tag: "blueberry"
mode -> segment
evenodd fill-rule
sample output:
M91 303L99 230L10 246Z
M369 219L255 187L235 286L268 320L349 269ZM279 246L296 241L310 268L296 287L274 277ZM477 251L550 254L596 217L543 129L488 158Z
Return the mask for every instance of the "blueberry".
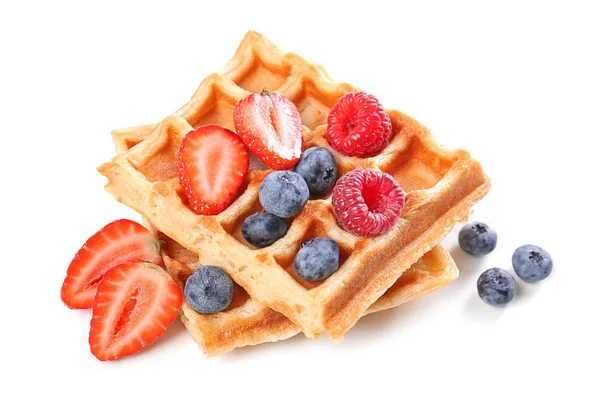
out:
M246 218L242 226L242 236L253 246L261 248L269 246L286 234L288 227L287 221L282 218L266 212L256 213Z
M534 282L542 280L549 276L553 267L553 262L551 257L545 250L538 246L532 245L524 245L516 249L512 257L512 261L513 267L517 275L526 282Z
M480 256L487 255L495 249L497 242L497 233L487 225L480 222L471 222L462 228L459 233L459 244L462 250L474 256Z
M516 282L513 276L505 270L500 268L491 268L481 274L477 282L477 288L480 298L486 303L493 306L499 306L509 303L514 297L516 293Z
M266 211L283 218L287 218L296 215L302 210L309 198L309 192L308 187L302 176L292 171L274 171L265 177L259 188L259 201Z
M333 240L327 237L318 237L300 244L300 249L296 255L294 261L294 270L304 279L313 281L325 279L338 269L339 265L339 245Z
M184 291L185 301L196 311L203 314L215 313L226 309L231 303L233 296L233 281L227 272L221 268L216 266L199 266L188 278L185 284Z
M302 156L294 168L294 171L302 176L307 183L311 196L320 196L327 193L333 186L337 178L337 167L332 153L324 147L312 147L303 152Z

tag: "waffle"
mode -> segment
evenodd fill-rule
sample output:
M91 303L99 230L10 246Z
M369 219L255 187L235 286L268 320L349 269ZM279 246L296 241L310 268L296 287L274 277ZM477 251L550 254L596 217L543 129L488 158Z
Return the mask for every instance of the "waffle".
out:
M234 295L231 305L224 311L214 314L201 314L192 309L185 301L180 312L182 321L204 353L210 357L231 351L236 348L287 339L299 333L300 329L283 315L262 305L250 297L242 287L234 283ZM414 264L367 310L367 314L395 307L449 284L458 277L458 270L451 256L440 246L436 246ZM188 276L203 263L200 256L189 251L161 232L145 220L146 226L153 231L164 244L161 251L164 263L170 275L183 288ZM140 141L126 142L126 135L115 135L113 139L117 153L124 153Z
M234 283L234 293L231 305L223 312L212 314L199 314L184 301L180 314L182 321L202 351L210 357L225 353L237 348L288 339L300 332L299 328L283 315L262 305L250 297L242 287ZM449 284L458 277L458 270L451 256L440 246L436 246L414 264L398 278L392 287L367 310L367 314L395 307ZM145 224L164 243L161 250L164 263L170 275L183 289L188 276L197 268L203 264L202 258L186 249L165 235L144 219ZM117 153L123 153L139 142L125 142L126 136L118 136L113 137Z
M393 137L389 145L377 156L363 159L343 156L331 148L325 139L326 121L329 110L344 93L358 90L349 84L332 83L320 68L293 54L285 54L258 33L249 32L232 59L221 71L206 77L187 104L155 126L146 126L115 132L116 140L132 147L98 169L108 179L107 190L119 201L138 211L166 235L194 253L200 254L205 262L222 267L258 302L286 316L310 338L317 338L323 331L336 341L390 288L401 274L443 239L456 223L467 218L473 205L487 193L491 184L479 165L465 150L445 150L438 146L427 129L411 118L395 110L388 111L393 125ZM237 102L251 93L260 92L264 86L290 98L297 106L303 121L303 149L316 145L329 148L333 153L341 175L356 168L375 168L391 174L407 193L403 215L388 233L374 238L359 238L339 228L333 215L330 198L311 200L293 221L286 236L264 250L251 248L241 236L241 224L247 216L261 209L258 199L258 186L269 170L250 169L243 192L233 204L217 216L199 216L189 208L175 171L175 155L182 138L190 129L210 123L233 129L232 111ZM295 275L292 264L300 242L327 235L340 245L340 268L324 282L308 282Z
M262 305L251 297L239 286L235 284L232 304L224 311L213 314L202 314L195 312L185 301L180 312L182 321L204 353L210 357L227 352L239 347L287 339L299 333L301 329L283 315ZM397 279L393 286L386 291L382 297L369 307L366 313L376 312L394 307L419 297L444 286L458 278L458 270L450 255L441 246L436 246L414 264ZM162 249L163 260L167 270L178 284L183 288L186 278L198 267L204 263L202 257L187 250L162 233L158 233L159 238L165 242Z

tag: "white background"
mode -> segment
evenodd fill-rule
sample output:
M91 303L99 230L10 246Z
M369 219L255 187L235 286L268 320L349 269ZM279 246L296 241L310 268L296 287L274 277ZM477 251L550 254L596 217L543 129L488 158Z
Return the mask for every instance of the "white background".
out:
M496 2L496 6L460 2L363 2L302 2L166 2L161 6L77 2L2 2L0 9L0 91L3 284L0 289L2 414L201 414L407 414L599 414L598 393L599 269L597 264L600 94L600 15L592 2ZM499 231L498 249L479 261L457 250L457 227L444 243L458 263L462 276L449 287L398 309L367 317L349 332L340 346L324 337L314 342L300 336L281 343L248 348L215 359L204 358L179 320L150 349L114 363L100 363L90 354L87 340L91 311L71 311L61 304L59 292L69 262L84 241L100 227L121 216L139 220L138 214L116 202L103 189L105 181L94 168L114 155L109 133L112 129L158 121L184 104L204 76L220 68L231 56L247 30L258 30L281 47L326 65L333 79L350 82L379 97L385 107L401 109L426 125L447 148L464 147L482 162L493 183L492 191L476 208L472 218L487 222ZM556 269L548 280L532 286L519 281L517 299L504 309L489 308L477 298L475 280L489 266L509 267L513 249L526 242L541 245L553 255Z

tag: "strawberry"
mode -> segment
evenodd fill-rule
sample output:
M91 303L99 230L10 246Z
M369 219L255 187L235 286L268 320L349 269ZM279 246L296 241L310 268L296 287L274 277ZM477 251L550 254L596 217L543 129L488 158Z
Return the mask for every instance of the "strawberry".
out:
M236 131L251 152L255 154L262 162L271 168L279 170L290 169L295 165L301 155L302 135L302 121L299 113L293 102L278 93L270 92L266 88L259 94L253 94L239 101L235 106L233 116Z
M160 253L160 241L153 236L146 228L136 222L126 219L119 219L105 226L88 239L74 257L68 269L61 291L61 299L69 308L78 309L91 308L98 283L109 269L119 264L134 261L146 261L161 265L162 261Z
M183 302L183 296L180 288L163 269L152 263L138 262L121 264L109 270L100 283L95 297L89 337L89 342L92 354L102 361L111 360L132 354L155 341L176 318Z
M204 126L189 132L182 140L177 157L177 169L180 182L191 207L197 214L206 215L213 215L222 212L237 198L243 185L245 176L248 170L249 160L247 150L238 135L231 131L218 126Z

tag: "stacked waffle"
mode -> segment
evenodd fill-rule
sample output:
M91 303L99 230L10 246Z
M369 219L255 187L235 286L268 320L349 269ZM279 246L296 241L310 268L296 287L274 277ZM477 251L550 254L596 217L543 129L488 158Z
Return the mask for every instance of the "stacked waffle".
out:
M216 355L239 347L288 338L301 331L310 338L316 338L324 332L336 342L365 314L393 307L442 287L457 278L458 271L451 257L439 244L457 222L467 219L473 205L487 193L491 184L478 163L464 150L449 151L439 147L425 127L398 111L388 111L392 124L392 138L388 146L376 156L365 158L343 156L332 148L325 138L328 112L344 94L359 90L350 85L332 82L320 68L295 55L283 52L258 33L249 32L228 64L220 71L205 78L187 104L157 124L117 130L112 133L118 155L98 169L109 180L106 188L116 199L140 213L164 242L162 252L167 271L183 287L188 276L200 265L214 265L225 269L235 282L233 302L226 310L212 314L200 314L184 302L180 317L206 355ZM176 158L181 141L189 131L204 125L216 125L233 130L233 109L237 102L253 93L258 93L265 87L286 96L296 105L303 122L303 150L315 146L326 147L334 155L340 176L357 168L373 168L391 174L406 193L404 209L400 218L390 231L378 237L357 237L339 227L334 216L330 197L309 200L303 210L294 218L286 235L269 247L258 249L248 244L241 234L242 223L249 215L262 211L257 190L269 170L258 166L249 170L242 194L226 209L217 215L198 215L190 207L177 175ZM296 274L292 263L301 243L320 236L333 238L340 246L340 268L326 280L317 282L306 281Z

